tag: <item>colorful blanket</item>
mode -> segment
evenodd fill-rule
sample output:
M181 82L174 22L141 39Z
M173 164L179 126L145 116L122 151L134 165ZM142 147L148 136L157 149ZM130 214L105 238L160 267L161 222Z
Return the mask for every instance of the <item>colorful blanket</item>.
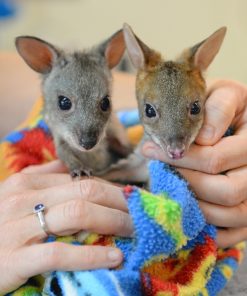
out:
M129 239L117 237L88 234L82 244L105 245L118 246L124 253L124 263L118 268L113 270L105 269L90 271L64 272L55 271L45 278L39 276L32 278L22 287L8 295L23 296L50 295L119 296L135 296L143 295L150 296L201 295L217 295L231 277L243 257L244 242L227 249L217 249L215 242L216 230L214 226L207 224L199 208L195 197L188 184L176 171L173 167L158 161L151 161L149 166L150 176L150 193L135 186L126 186L124 191L135 228L134 238ZM43 163L51 160L56 157L51 135L42 118L42 100L39 100L28 120L18 129L10 134L1 141L0 148L0 179L3 179L28 165ZM119 118L128 128L129 137L133 143L137 143L142 135L142 128L138 124L138 115L135 111L119 113ZM57 238L55 239L79 245L74 236Z

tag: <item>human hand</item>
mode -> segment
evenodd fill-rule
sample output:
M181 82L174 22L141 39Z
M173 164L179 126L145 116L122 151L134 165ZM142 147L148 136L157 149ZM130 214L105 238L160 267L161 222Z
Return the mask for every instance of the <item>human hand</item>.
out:
M199 204L208 222L225 229L218 229L217 242L220 247L226 247L243 240L247 239L247 87L237 82L228 80L218 80L209 87L204 124L194 144L193 143L184 158L177 160L171 160L161 149L151 142L147 142L143 147L143 154L148 157L166 162L179 168L178 171L188 180L199 199ZM230 125L234 130L234 136L222 137Z
M71 235L82 230L86 230L103 234L113 234L121 236L130 236L132 232L132 224L121 188L108 183L93 179L87 179L79 181L71 181L71 177L67 174L61 174L65 169L58 160L45 165L30 167L0 183L0 265L3 271L0 278L0 294L4 294L17 288L27 281L27 279L35 275L55 270L77 270L101 268L112 268L118 266L122 260L122 254L120 250L112 247L94 246L77 246L58 242L42 243L48 237L41 227L39 220L33 212L34 206L40 203L46 206L45 217L48 231L56 235Z

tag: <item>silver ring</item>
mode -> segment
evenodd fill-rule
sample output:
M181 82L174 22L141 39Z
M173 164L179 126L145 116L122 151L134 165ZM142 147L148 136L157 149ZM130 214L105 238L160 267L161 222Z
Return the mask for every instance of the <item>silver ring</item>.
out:
M42 204L38 204L34 207L33 211L37 216L39 220L41 227L45 233L46 233L48 237L49 236L49 232L47 227L44 214L45 210L45 206Z

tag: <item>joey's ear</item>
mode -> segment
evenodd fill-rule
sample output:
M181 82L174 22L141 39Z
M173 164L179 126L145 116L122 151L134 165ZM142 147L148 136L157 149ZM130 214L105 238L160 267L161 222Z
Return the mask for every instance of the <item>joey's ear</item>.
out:
M225 36L226 32L226 27L223 27L219 29L206 39L198 44L194 46L190 49L191 59L190 61L193 65L195 67L202 71L205 71L211 63L217 54L221 46Z
M122 30L119 30L108 39L101 44L97 47L97 51L101 53L105 58L108 66L111 69L117 65L120 61L124 53L125 49L125 45Z
M16 38L15 42L17 50L26 63L34 70L40 73L45 74L49 73L51 71L53 63L59 55L59 51L52 45L38 38L29 36L21 36Z
M110 69L116 66L120 61L124 53L125 49L125 45L124 41L123 32L124 31L120 30L114 34L109 40L106 47L105 53L105 57L108 65Z
M138 69L143 69L147 67L153 67L160 63L162 59L160 54L157 52L151 49L138 38L134 33L132 29L129 25L125 23L123 26L124 37L127 50L130 58L134 66Z

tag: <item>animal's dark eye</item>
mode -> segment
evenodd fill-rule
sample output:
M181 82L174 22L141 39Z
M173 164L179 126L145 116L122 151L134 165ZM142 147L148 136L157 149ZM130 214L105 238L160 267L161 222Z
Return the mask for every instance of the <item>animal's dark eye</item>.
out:
M145 104L145 110L146 116L150 118L152 117L156 117L156 112L153 106L149 104Z
M193 102L190 106L190 114L192 115L196 115L200 113L201 109L199 101L197 101Z
M109 95L106 95L105 98L104 96L100 102L100 106L101 110L105 112L106 111L110 108L110 104Z
M58 105L60 109L64 111L69 110L71 109L72 105L72 103L70 99L64 96L60 95L58 98Z

